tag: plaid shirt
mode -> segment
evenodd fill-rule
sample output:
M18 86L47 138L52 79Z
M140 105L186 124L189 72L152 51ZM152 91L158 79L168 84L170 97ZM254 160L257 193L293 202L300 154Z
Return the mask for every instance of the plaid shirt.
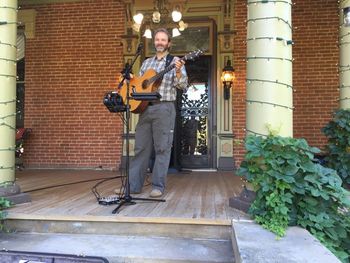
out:
M188 85L188 81L186 70L184 66L181 69L181 76L179 80L176 76L176 72L175 68L166 73L163 78L162 82L159 87L158 91L162 97L161 96L161 101L176 101L176 88L186 90ZM142 76L147 70L153 68L157 73L165 69L166 61L166 56L158 60L156 56L154 56L145 60L142 65L140 71L140 76ZM173 60L174 61L175 57Z

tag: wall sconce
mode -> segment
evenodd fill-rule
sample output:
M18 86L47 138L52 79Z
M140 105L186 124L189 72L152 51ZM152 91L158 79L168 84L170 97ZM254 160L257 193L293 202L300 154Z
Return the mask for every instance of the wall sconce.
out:
M345 26L348 27L350 26L350 7L347 7L343 9L344 21Z
M221 77L224 87L224 98L225 100L229 100L230 98L230 90L232 85L235 78L234 68L231 65L231 60L227 60L227 63L223 70Z

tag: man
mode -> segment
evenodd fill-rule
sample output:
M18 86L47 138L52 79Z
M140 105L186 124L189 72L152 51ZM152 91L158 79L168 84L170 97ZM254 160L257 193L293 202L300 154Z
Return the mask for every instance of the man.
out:
M130 189L131 193L141 193L149 161L153 148L155 151L155 161L152 173L152 190L149 197L160 197L164 193L171 152L176 114L175 110L176 88L184 90L187 86L187 74L184 66L184 62L175 57L171 63L175 63L175 68L165 74L158 90L161 96L160 101L151 103L144 112L140 114L138 123L136 127L135 140L135 155L130 165L129 177L130 179ZM153 69L157 72L162 71L166 66L167 57L171 44L171 37L168 31L162 28L155 31L154 36L154 44L156 51L156 55L144 61L139 72L141 76L149 69Z

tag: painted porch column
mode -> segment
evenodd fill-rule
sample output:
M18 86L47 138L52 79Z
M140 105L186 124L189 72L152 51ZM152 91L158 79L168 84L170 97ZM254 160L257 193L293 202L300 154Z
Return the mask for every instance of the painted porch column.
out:
M247 39L247 74L246 85L247 89L246 110L246 129L248 133L259 135L268 135L270 130L281 136L293 136L293 98L292 75L292 25L291 18L292 0L281 1L253 0L248 0Z
M339 69L339 81L340 95L339 102L340 100L339 107L342 109L350 109L350 26L345 26L344 20L344 16L343 12L344 8L350 8L350 0L340 0L339 13L340 22L339 33L339 46L340 50Z
M0 184L6 182L15 182L15 145L16 111L16 56L17 26L17 0L0 0Z

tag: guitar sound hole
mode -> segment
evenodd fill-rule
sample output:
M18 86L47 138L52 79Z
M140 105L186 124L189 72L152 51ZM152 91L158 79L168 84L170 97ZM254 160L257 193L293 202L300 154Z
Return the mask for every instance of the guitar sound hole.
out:
M146 89L148 85L148 80L144 80L142 83L142 89Z

